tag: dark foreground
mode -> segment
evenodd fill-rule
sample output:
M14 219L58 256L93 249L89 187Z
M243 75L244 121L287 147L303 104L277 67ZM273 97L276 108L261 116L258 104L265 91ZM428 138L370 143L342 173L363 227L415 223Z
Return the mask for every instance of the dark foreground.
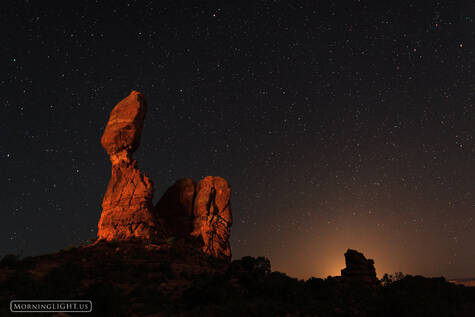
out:
M450 283L442 278L426 278L419 276L406 276L396 280L387 280L379 286L368 286L344 282L338 277L325 279L313 278L303 281L289 277L283 273L271 271L270 262L264 258L245 257L230 264L207 256L193 247L193 241L174 241L170 240L160 245L147 245L140 242L100 243L63 250L55 254L27 258L19 260L14 256L5 256L0 263L0 316L9 316L9 300L14 299L90 299L93 303L93 313L79 315L84 316L322 316L364 316L368 317L421 316L475 316L475 288ZM43 314L33 314L37 316L51 316Z

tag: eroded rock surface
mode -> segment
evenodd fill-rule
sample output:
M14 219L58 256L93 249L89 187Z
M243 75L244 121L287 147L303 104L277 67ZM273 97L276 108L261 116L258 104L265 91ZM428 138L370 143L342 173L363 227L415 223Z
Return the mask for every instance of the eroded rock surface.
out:
M207 176L199 182L196 188L196 193L193 211L194 219L192 236L203 239L203 251L216 257L223 258L231 258L231 250L229 241L232 218L230 203L230 195L231 191L228 182L223 178L216 176Z
M378 284L379 280L377 279L374 264L374 260L370 259L366 259L364 255L356 250L348 249L345 255L346 268L341 270L341 275L343 279L350 282L354 282L370 284Z
M98 238L105 240L125 240L133 238L148 240L154 240L158 238L158 227L152 213L153 184L151 180L138 169L137 162L132 158L132 154L139 145L147 106L143 95L133 90L130 95L117 104L113 109L101 140L102 145L109 155L112 165L112 173L102 205L103 209L98 227Z

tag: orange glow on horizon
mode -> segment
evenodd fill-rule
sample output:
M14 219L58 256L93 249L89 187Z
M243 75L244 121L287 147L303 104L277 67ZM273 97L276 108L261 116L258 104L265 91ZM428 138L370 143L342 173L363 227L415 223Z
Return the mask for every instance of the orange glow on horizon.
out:
M345 267L345 263L344 256L340 256L340 258L332 258L328 260L329 261L325 263L323 267L323 271L321 273L321 278L325 278L329 276L340 276L341 274L341 270Z

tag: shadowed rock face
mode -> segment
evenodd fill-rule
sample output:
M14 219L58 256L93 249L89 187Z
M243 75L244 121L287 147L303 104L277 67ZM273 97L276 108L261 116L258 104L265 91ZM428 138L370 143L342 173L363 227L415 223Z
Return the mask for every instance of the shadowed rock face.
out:
M102 205L103 209L99 223L98 238L105 240L126 240L132 238L136 238L148 240L155 240L158 236L157 224L152 214L153 182L138 169L137 162L132 159L132 153L138 148L146 111L146 104L144 96L140 92L133 91L130 95L117 104L113 109L101 140L101 144L107 152L112 163L112 174Z
M229 242L230 230L232 223L232 216L230 206L230 195L231 191L228 182L223 178L216 176L207 176L199 182L197 186L193 212L194 216L193 229L192 236L199 237L203 240L203 251L214 256L222 258L231 258L231 251Z
M153 242L171 235L180 238L192 236L202 242L202 251L216 257L230 259L231 255L229 239L232 222L230 206L230 187L227 181L221 177L211 176L206 177L197 184L190 178L180 179L166 191L154 208L152 204L153 192L153 182L138 169L137 162L132 158L132 154L139 146L146 110L146 104L144 96L140 92L133 91L130 95L117 104L112 111L101 140L102 145L109 155L112 165L112 175L102 205L103 209L99 223L98 240L127 240L136 238Z
M229 241L232 219L230 207L230 186L226 180L217 176L207 176L196 185L192 179L188 178L182 179L178 181L167 190L155 207L155 212L157 216L164 220L165 225L171 234L178 238L189 236L195 237L201 241L203 252L221 258L231 258L231 251Z
M350 282L354 282L372 284L378 284L379 280L377 279L374 264L374 260L370 259L366 259L364 255L356 250L348 249L345 255L346 268L341 270L341 275L343 279Z
M195 193L195 182L190 178L185 178L179 180L166 191L155 207L154 213L159 217L163 219L166 227L170 232L173 235L178 238L186 236L190 234L193 228L193 205Z

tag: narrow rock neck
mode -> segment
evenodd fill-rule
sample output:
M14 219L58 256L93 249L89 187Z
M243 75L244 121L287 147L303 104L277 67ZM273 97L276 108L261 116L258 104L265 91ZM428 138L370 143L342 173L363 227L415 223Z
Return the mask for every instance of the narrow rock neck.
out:
M127 150L126 151L125 149L118 152L114 153L110 155L110 158L112 165L117 165L121 163L122 162L130 163L132 161L132 157L131 153Z

